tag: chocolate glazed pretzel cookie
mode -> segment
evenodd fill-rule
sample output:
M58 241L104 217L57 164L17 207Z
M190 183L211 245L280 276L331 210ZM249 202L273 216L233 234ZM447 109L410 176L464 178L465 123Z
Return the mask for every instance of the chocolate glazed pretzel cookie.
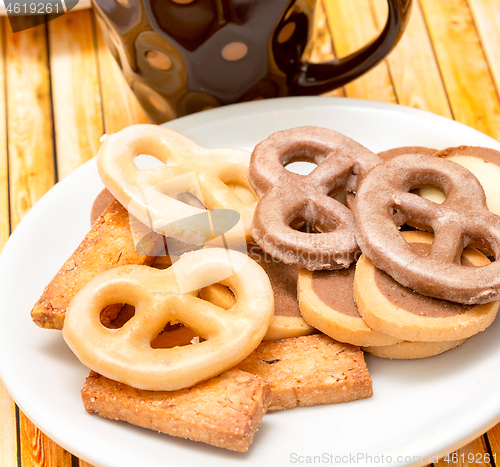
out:
M448 160L430 156L413 154L399 156L372 169L359 188L354 208L358 243L364 253L375 265L401 284L427 296L467 304L486 303L499 299L500 292L500 217L488 211L485 205L486 200L484 191L479 182L468 170ZM432 229L435 237L429 253L425 256L417 254L400 234L399 227L409 220ZM468 245L487 249L497 259L488 265L479 267L462 266L459 261L462 251ZM442 189L447 199L440 205L409 191L423 185L432 185Z
M354 223L352 213L346 206L334 199L333 195L344 189L348 195L356 192L360 179L375 165L382 161L379 157L355 141L335 131L316 127L302 127L275 133L257 145L252 154L249 172L249 180L260 199L254 215L251 233L254 239L265 252L287 264L296 264L309 270L346 268L353 261L358 248L354 233ZM313 162L318 166L308 175L300 175L288 171L284 166L297 161ZM318 233L308 233L295 230L290 226L306 220Z

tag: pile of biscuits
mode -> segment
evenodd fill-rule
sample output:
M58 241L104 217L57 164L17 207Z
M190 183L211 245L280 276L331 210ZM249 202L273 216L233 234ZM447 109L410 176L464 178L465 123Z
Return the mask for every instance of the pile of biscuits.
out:
M489 179L483 181L484 163L500 168L500 153L490 149L463 147L439 151L418 147L396 148L377 155L351 139L332 130L308 126L279 132L257 145L251 155L244 150L224 148L205 149L172 130L150 125L134 125L106 138L97 157L98 170L106 189L97 197L92 210L90 231L46 288L31 312L34 323L43 328L62 330L65 341L90 372L81 394L87 412L236 451L247 451L265 413L298 407L351 401L372 396L372 382L365 363L363 350L385 358L424 358L452 349L491 324L497 312L500 287L500 216L491 211ZM296 161L314 162L317 166L308 176L291 173L285 166ZM157 166L140 170L135 161L142 154L158 159Z

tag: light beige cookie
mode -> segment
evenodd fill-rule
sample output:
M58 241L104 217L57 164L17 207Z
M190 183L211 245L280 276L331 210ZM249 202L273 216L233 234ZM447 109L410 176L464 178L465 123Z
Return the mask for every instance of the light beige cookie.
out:
M388 275L377 269L366 256L362 255L357 264L354 282L354 296L360 314L365 322L373 329L396 337L403 340L429 342L458 340L469 337L483 330L491 324L495 317L498 309L498 302L479 305L464 305L423 296L399 284ZM434 236L428 232L408 231L401 234L418 254L425 255L430 249ZM475 267L489 264L488 258L474 248L465 248L461 261L464 266Z
M468 339L459 339L461 340L433 342L414 342L404 341L400 343L386 346L377 346L363 347L362 349L366 352L378 357L392 359L417 359L426 358L437 355L457 347L465 342Z
M361 317L359 313L353 298L353 288L355 264L351 268L331 271L319 271L311 272L301 268L299 273L298 290L300 308L303 318L312 326L338 341L361 346L374 346L396 344L402 340L383 333L375 331L368 326Z

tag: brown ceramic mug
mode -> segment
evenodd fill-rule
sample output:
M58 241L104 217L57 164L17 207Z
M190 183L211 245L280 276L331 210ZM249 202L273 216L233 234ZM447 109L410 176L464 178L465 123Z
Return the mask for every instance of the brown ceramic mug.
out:
M320 94L339 87L361 75L382 60L396 44L404 31L409 15L411 0L388 0L388 17L386 25L378 37L361 49L344 58L317 64L301 60L312 32L316 0L92 0L97 20L107 43L137 97L153 121L160 123L181 116L225 104L279 96Z

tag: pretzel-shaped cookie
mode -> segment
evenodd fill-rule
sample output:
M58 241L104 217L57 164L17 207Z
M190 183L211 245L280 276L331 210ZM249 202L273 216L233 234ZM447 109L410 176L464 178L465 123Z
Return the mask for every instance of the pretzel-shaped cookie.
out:
M452 147L436 152L434 156L445 158L457 163L465 167L474 174L481 184L485 192L486 198L486 203L489 210L495 214L500 215L500 198L498 195L498 181L500 177L500 151L490 148L471 146L461 146L457 147ZM442 202L443 198L443 193L433 187L424 187L420 189L420 194L424 197L429 198L437 202Z
M376 268L365 255L361 255L356 265L353 290L353 296L362 319L371 329L396 337L403 341L424 342L453 341L470 337L486 329L493 321L498 311L499 302L471 305L466 305L424 296L402 286L385 273ZM432 233L420 231L402 231L402 236L420 256L427 254L434 240ZM465 248L462 253L460 264L473 268L490 264L489 259L475 248Z
M135 265L119 267L101 273L78 292L68 308L63 330L64 339L83 364L104 376L139 389L169 391L184 388L215 376L237 364L252 352L262 341L273 315L273 294L267 275L257 263L240 252L216 248L193 251L182 256L174 266L164 270ZM236 304L229 311L196 297L198 290L182 294L179 290L179 278L186 277L200 288L206 285L206 278L220 278L222 271L230 272L219 282L231 288L237 298ZM206 340L197 344L167 349L152 349L151 342L168 322L180 321ZM135 315L118 330L108 329L100 323L100 313L107 306L114 303L126 303L135 307ZM235 272L231 273L236 263L240 264L245 263Z
M252 228L252 235L261 248L272 256L287 264L296 264L309 270L342 268L350 265L358 248L354 233L354 223L351 211L331 196L344 189L348 195L356 192L360 179L375 165L382 161L379 157L355 141L335 131L316 127L301 127L276 133L255 147L253 152L249 172L249 180L260 199L255 212ZM308 175L300 175L288 171L284 166L295 161L315 162L318 166ZM319 233L308 233L294 230L290 225L298 220L308 221Z
M372 169L363 181L358 191L354 208L358 242L363 252L378 268L383 270L399 283L423 295L466 304L487 303L499 299L500 291L500 217L488 211L485 205L485 193L478 180L466 169L451 161L431 156L413 154L399 156ZM400 234L399 227L409 220L432 229L435 238L428 256L418 255ZM459 262L463 249L468 245L486 249L492 252L496 260L486 266L476 267L461 266ZM409 191L424 185L435 185L445 193L447 199L440 205Z
M195 171L205 206L209 209L219 208L235 210L240 214L247 239L250 240L250 229L255 203L244 203L229 185L243 187L253 195L253 191L247 179L249 156L246 150L227 148L205 149L175 131L154 125L143 124L130 126L108 137L100 148L97 159L98 172L103 182L120 203L126 207L131 214L158 233L194 244L202 243L207 236L178 221L207 211L178 200L170 195L186 192L195 194L195 189L184 175ZM165 164L161 166L145 170L139 170L133 160L141 154L151 155Z

